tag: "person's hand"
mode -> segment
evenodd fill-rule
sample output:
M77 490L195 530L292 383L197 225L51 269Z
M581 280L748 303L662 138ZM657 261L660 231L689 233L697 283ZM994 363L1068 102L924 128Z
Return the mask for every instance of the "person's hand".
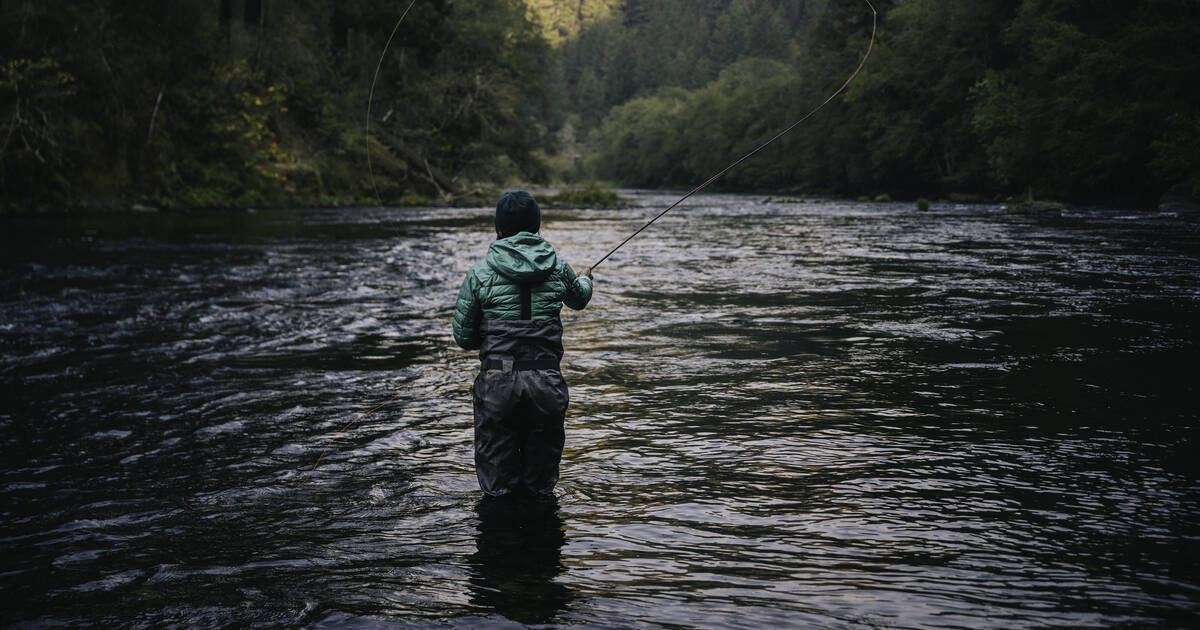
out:
M593 280L592 273L592 268L589 268L581 274L580 275L584 277L586 277L590 280Z

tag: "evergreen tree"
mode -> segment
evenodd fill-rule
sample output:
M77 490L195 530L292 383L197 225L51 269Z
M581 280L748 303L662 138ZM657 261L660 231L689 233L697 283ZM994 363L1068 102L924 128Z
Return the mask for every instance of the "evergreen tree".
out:
M137 200L193 206L284 204L291 200L356 199L375 192L364 166L368 142L374 156L380 193L391 200L409 191L427 194L454 191L463 180L546 176L538 157L547 145L539 119L547 113L548 46L518 0L421 0L404 21L385 60L375 96L372 138L362 135L368 88L379 55L402 9L363 0L309 0L303 3L257 2L72 0L58 3L11 3L0 14L0 54L0 196L11 207L56 207Z
M1161 2L1097 4L1074 0L1030 0L1021 4L1007 32L1007 42L1015 61L1007 67L994 68L978 85L974 122L997 178L1011 188L1088 201L1152 203L1163 191L1178 186L1195 188L1197 167L1194 151L1189 153L1178 140L1194 131L1200 106L1200 84L1190 78L1200 73L1200 65L1192 51L1196 24L1200 22L1200 2Z

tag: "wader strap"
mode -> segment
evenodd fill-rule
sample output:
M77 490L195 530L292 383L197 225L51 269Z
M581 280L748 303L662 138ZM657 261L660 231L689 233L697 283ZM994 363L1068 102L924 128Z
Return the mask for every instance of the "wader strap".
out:
M559 361L552 359L544 359L540 360L517 360L512 363L513 369L518 371L533 370L559 370L560 366ZM483 370L504 370L504 362L500 360L492 359L483 362Z
M531 287L527 284L520 284L521 313L520 318L522 320L532 320L531 301Z

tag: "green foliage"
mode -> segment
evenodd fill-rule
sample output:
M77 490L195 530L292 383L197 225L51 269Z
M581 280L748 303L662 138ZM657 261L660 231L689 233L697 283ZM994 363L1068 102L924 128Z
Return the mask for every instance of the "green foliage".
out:
M680 141L675 128L683 116L687 94L680 89L666 89L653 96L633 100L612 110L596 137L596 169L604 175L635 186L662 186L688 179L691 173L683 168L682 151L686 150L686 144Z
M724 67L748 57L773 58L795 69L801 62L802 40L805 36L811 2L788 0L715 0L698 3L692 0L625 0L621 15L592 23L562 46L560 74L556 78L560 109L581 114L587 127L598 124L607 111L634 98L648 96L667 86L696 90L716 80ZM574 4L560 1L558 5Z
M397 205L402 206L409 206L413 207L422 206L431 206L431 200L426 196L414 194L410 194L402 197L397 201Z
M364 125L372 76L402 6L368 0L271 2L270 19L228 13L237 3L189 0L162 3L70 0L6 3L0 16L0 169L0 206L63 208L143 199L161 207L259 206L342 201L466 200L501 183L600 180L639 186L693 186L809 112L841 86L866 49L872 16L860 0L421 0L408 15L379 66L368 131ZM903 199L917 196L988 198L1028 193L1076 201L1152 203L1162 194L1200 195L1200 57L1191 53L1200 7L1194 2L1090 3L1083 0L878 0L879 32L871 58L846 93L772 147L730 172L717 185L739 189L775 189L847 194L885 190Z
M1153 157L1150 164L1151 171L1158 181L1169 187L1172 192L1193 197L1200 198L1200 111L1193 110L1186 112L1176 112L1168 116L1160 136L1152 144Z
M1200 106L1200 85L1192 78L1200 72L1200 64L1194 54L1194 25L1198 16L1195 3L1160 2L1096 4L1075 0L1031 0L1020 5L1007 30L1005 44L1016 62L985 74L975 91L974 125L998 180L1016 190L1031 188L1041 193L1084 201L1126 201L1150 203L1167 188L1195 181L1196 153L1186 147L1186 118L1172 118L1180 112L1196 112Z
M601 176L637 186L679 185L703 180L720 170L735 157L746 154L775 133L786 122L778 108L794 91L798 78L782 63L749 57L726 68L715 82L691 93L677 88L665 89L651 96L635 99L612 110L594 137L597 170ZM725 185L749 189L770 186L784 177L779 160L764 159L746 162L723 181Z
M221 147L238 155L244 167L252 169L258 177L279 181L286 181L286 176L278 170L273 169L271 165L291 160L291 156L280 148L277 139L275 117L288 111L285 104L287 88L280 84L268 85L265 90L253 88L267 82L260 76L254 76L247 63L241 61L232 67L223 79L225 92L234 92L229 95L230 101L220 115L211 122L213 134L224 138Z
M78 80L55 60L47 57L33 58L18 58L0 62L0 94L3 98L0 114L3 124L0 128L0 166L0 186L17 200L23 200L17 195L43 196L60 202L64 200L64 167L70 164L72 152L67 144L70 126L76 121L62 119L60 114L78 94ZM42 174L53 169L55 177L45 178Z
M923 198L921 198L916 201L915 205L918 211L922 211L922 212L930 210L931 204L930 200Z
M599 20L612 16L621 4L623 0L577 0L570 2L564 2L560 0L525 0L528 10L539 25L546 40L553 45L560 45L574 37L586 26Z
M891 203L892 199L890 195L883 193L884 194L879 194L874 197L873 201L877 203Z
M979 156L978 145L972 133L970 108L964 106L971 88L987 68L999 45L999 36L988 26L1005 22L1008 2L1001 0L977 0L970 2L954 2L947 0L911 0L897 3L884 17L877 49L847 96L847 107L855 125L861 125L865 153L870 157L870 184L911 194L915 183L927 183L939 188L975 188L986 185L983 160ZM861 42L863 30L849 37Z
M848 193L880 189L907 196L932 191L945 195L966 191L981 200L1035 190L1041 195L1092 202L1150 204L1165 191L1195 195L1200 188L1200 81L1200 58L1192 53L1197 4L1168 2L1095 4L1079 0L880 0L879 34L870 58L845 95L766 152L732 171L722 182L734 188L773 188ZM872 17L859 0L835 0L782 17L809 26L782 48L755 21L757 15L789 10L781 4L728 1L682 5L664 2L661 16L642 14L628 28L584 30L576 45L565 46L563 76L578 100L582 88L598 81L604 90L585 89L587 114L615 102L592 137L596 174L630 186L695 184L741 155L743 149L804 115L839 86L864 55ZM708 33L703 53L677 33L663 35L654 51L640 49L639 35L654 23L657 33L668 31L658 19L671 20L675 29ZM616 65L612 49L628 48L657 68ZM746 54L769 58L783 67L755 70L745 63ZM694 63L686 79L674 75L673 54ZM613 90L619 67L636 85ZM667 96L651 90L660 85L679 86ZM742 82L730 80L730 74L746 75Z
M406 195L452 195L478 176L546 178L539 156L546 148L546 134L537 117L546 107L549 48L519 0L422 0L402 23L383 62L373 101L371 136L365 136L364 123L371 77L400 9L367 0L274 3L251 24L242 13L224 13L239 4L194 0L150 4L101 0L69 0L65 2L5 4L0 21L0 63L0 199L49 208L149 198L164 207L257 206L379 196L392 201ZM365 168L369 149L373 168Z

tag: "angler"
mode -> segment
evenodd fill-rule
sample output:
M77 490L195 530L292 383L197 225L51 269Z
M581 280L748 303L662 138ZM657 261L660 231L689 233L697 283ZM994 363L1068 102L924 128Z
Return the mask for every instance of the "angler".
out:
M498 202L494 219L497 238L490 246L486 256L467 273L458 296L453 324L454 340L465 350L478 349L482 365L473 386L475 467L480 487L488 497L523 496L546 502L552 501L565 439L564 422L569 393L559 365L563 354L560 312L563 305L578 310L586 307L592 295L591 270L579 276L539 234L542 215L534 197L524 190L505 192Z

